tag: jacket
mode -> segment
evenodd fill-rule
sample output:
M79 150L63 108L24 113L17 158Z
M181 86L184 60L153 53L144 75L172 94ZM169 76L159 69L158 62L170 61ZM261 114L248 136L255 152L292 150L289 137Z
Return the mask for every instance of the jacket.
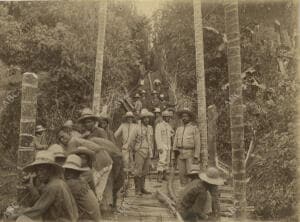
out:
M173 136L174 132L170 125L167 122L163 121L156 125L155 132L155 139L157 147L157 149L170 150L171 148L171 137Z
M120 136L122 136L122 145L126 144L129 138L130 133L131 133L134 128L136 124L132 123L128 124L130 123L122 123L115 133L114 134L114 135L116 138Z

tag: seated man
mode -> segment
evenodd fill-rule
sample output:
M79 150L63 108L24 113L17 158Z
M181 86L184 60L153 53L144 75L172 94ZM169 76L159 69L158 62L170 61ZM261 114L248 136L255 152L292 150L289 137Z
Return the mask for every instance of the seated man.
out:
M39 151L36 155L35 161L24 168L24 171L28 171L35 172L38 178L41 183L45 184L44 188L42 189L39 197L33 206L27 209L23 210L19 213L13 216L13 218L19 217L16 221L47 221L70 222L76 222L78 219L78 210L73 196L71 193L70 189L64 181L60 178L60 174L63 169L59 164L55 163L54 158L51 152L47 151Z
M68 156L64 165L66 182L70 188L73 195L77 204L79 216L79 221L91 221L98 222L100 219L100 211L98 202L96 197L94 193L90 188L86 181L80 178L80 174L84 172L91 170L89 167L82 167L81 158L75 154L72 154Z
M209 167L205 173L195 174L189 174L189 177L193 180L188 184L187 184L185 188L182 192L180 196L179 200L177 204L177 208L179 212L182 216L184 220L189 222L196 221L199 219L208 219L208 215L209 211L207 205L211 203L212 213L213 217L219 217L219 212L218 189L218 185L223 185L224 181L219 175L219 173L217 169L213 167ZM212 198L212 201L209 200Z

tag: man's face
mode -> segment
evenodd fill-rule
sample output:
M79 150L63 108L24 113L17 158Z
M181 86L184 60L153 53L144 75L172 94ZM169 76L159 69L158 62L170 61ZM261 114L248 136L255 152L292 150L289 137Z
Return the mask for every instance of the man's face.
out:
M65 179L68 179L66 180L71 179L77 179L79 177L79 173L76 171L71 169L65 168L65 172L64 173Z
M104 129L107 129L108 125L108 124L107 120L102 119L102 120L99 121L99 126Z
M143 118L142 118L141 122L145 125L149 125L150 121L149 117L145 117Z
M170 119L170 116L164 116L163 118L165 122L169 123Z
M37 176L39 180L43 183L44 183L48 182L49 178L49 168L45 165L39 165L35 167L36 173Z
M62 131L60 131L58 135L58 138L60 142L64 145L67 145L71 138L71 135L69 133Z
M131 117L127 117L126 121L127 119L127 123L132 123L133 122L133 118Z
M96 123L94 119L90 118L86 118L88 119L83 120L83 125L86 130L91 131L94 129L95 125L95 123Z
M77 155L81 158L82 163L82 167L87 167L88 165L88 159L87 155L83 154L82 154Z
M189 114L185 113L183 113L181 117L183 123L185 124L189 123L191 119Z

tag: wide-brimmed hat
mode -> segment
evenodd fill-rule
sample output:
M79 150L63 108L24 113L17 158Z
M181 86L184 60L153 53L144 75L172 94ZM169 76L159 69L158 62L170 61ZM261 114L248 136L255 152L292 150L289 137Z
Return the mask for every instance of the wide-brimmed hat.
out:
M51 152L52 152L52 153L56 159L57 156L58 157L65 157L66 159L66 155L64 150L62 146L58 144L52 144L52 146L51 144L47 150Z
M65 127L72 128L73 124L73 121L72 120L68 120L62 125Z
M37 125L35 131L36 132L42 132L47 130L41 125Z
M41 150L43 151L38 151L36 154L34 162L31 163L24 167L23 170L26 171L32 170L35 166L42 165L49 166L53 166L59 169L62 169L60 165L55 162L55 158L52 152L51 152L47 150Z
M129 117L134 118L134 116L133 112L130 111L126 112L126 114L122 117L125 118L131 118Z
M141 90L140 93L141 94L146 94L146 91L145 90Z
M107 114L102 113L102 115L101 113L98 117L99 122L101 120L106 120L109 124L112 120L111 117Z
M155 79L153 82L153 84L157 84L155 85L161 84L161 81L159 79Z
M185 113L189 115L193 118L195 118L195 114L188 108L183 108L183 109L178 111L177 114L179 117L183 116L181 115Z
M135 98L140 98L141 97L139 93L137 93L132 97Z
M95 152L83 146L78 146L80 147L76 147L78 148L70 152L70 154L75 154L79 155L80 154L84 154L88 156L91 160L94 160L95 158Z
M82 111L80 118L79 117L78 122L80 122L84 120L85 119L89 119L89 118L91 119L98 120L98 118L93 112L90 108L84 108Z
M161 113L161 109L158 107L154 108L154 111L152 112L157 113Z
M224 184L224 180L220 177L218 169L217 169L214 167L210 167L206 170L207 171L199 174L200 179L210 184L217 185L222 185Z
M153 113L150 112L146 109L142 109L140 114L140 118L149 117L153 117L154 116Z
M172 116L170 112L167 110L166 110L162 112L162 116L165 117L171 117Z
M165 98L164 94L160 94L159 97L162 98L160 99Z
M151 93L151 94L155 95L153 94L157 94L159 93L155 90L154 89Z
M71 169L74 170L79 171L81 172L90 170L90 168L88 167L82 167L82 162L81 158L77 155L76 154L72 154L68 156L65 163L64 162L63 168L67 169Z

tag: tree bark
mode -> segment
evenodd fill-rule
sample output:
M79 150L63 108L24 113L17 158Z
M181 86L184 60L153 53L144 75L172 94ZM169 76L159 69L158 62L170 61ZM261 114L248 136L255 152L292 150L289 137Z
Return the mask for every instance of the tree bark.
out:
M20 131L18 152L18 156L17 165L19 172L19 182L22 176L22 168L28 164L33 162L35 154L35 149L31 146L35 133L36 118L37 102L38 78L36 74L32 73L24 73L22 81L22 93L21 108ZM23 199L24 192L23 192L22 188L17 191L18 193L18 200Z
M208 163L207 139L207 125L206 106L206 102L205 79L204 64L203 41L203 29L202 22L201 1L199 0L193 0L194 12L194 21L195 37L196 59L196 68L197 90L197 99L198 117L199 127L201 138L201 152L200 156L201 160L202 168L204 170Z
M218 114L215 105L210 105L212 106L209 106L207 111L208 121L208 151L209 157L210 157L208 162L209 166L213 166L216 167L217 161L217 148L216 144L217 130L217 120Z
M233 0L225 3L225 29L228 41L227 46L228 67L229 79L229 95L231 99L230 106L231 139L232 153L232 165L233 183L234 197L236 208L236 217L243 219L246 217L246 192L245 169L245 160L244 137L244 127L243 110L242 87L241 67L240 44L239 19L238 14L238 0Z
M101 87L103 68L103 60L104 50L105 34L106 26L107 6L107 0L100 0L99 3L98 24L98 31L97 48L96 61L95 74L94 85L93 106L93 110L95 114L100 114L101 110L100 111L101 93Z

